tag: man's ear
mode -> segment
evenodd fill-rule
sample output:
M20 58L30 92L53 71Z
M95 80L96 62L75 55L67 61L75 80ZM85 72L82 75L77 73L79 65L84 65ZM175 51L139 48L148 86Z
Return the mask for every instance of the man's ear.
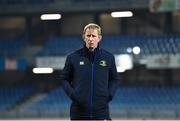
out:
M99 41L103 40L102 39L102 35L99 35Z
M83 33L82 38L84 41L85 39L85 37Z

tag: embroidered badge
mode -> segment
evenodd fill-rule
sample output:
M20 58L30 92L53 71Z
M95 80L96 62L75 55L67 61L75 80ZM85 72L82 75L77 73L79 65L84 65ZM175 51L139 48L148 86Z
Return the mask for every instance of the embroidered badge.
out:
M104 67L107 66L106 61L105 60L101 60L99 64L100 65Z
M80 61L79 64L80 65L84 65L84 61Z

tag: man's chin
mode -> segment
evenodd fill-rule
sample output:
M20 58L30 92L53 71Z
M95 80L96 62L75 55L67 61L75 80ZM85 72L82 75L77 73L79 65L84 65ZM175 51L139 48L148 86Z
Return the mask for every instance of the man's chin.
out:
M94 48L94 46L90 46L87 48Z
M89 46L89 48L95 48L93 46Z
M89 50L92 51L94 50L94 47L89 47Z

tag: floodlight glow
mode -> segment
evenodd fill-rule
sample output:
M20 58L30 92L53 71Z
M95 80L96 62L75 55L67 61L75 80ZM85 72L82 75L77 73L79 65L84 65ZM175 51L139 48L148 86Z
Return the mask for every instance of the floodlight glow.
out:
M56 20L61 19L62 15L61 17L61 14L42 14L40 18L42 19L40 20Z
M133 61L131 55L126 54L123 54L119 55L115 55L115 60L118 73L119 72L123 72L127 70L129 70L133 68Z
M38 74L46 74L53 73L53 69L51 68L33 68L33 73Z
M111 16L115 18L122 17L132 17L133 15L134 14L130 11L124 11L120 12L113 12L112 11Z
M120 72L121 73L126 71L126 69L120 66L117 66L117 72Z
M140 47L136 46L133 48L133 53L137 55L138 54L140 53Z
M132 49L133 48L129 47L125 50L129 53L133 52L132 51Z

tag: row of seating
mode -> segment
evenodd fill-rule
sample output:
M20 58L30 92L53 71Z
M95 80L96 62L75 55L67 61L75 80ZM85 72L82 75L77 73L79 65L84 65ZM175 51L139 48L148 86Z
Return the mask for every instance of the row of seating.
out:
M138 113L138 111L143 112L153 112L174 111L180 111L180 88L179 86L175 87L146 87L139 87L135 86L137 87L120 87L115 95L114 99L110 103L110 111L112 115L115 114L119 114L122 112L134 112ZM34 114L41 114L39 115L50 114L55 115L55 114L67 117L69 116L69 108L70 100L66 95L64 91L60 87L55 90L54 90L47 94L47 96L43 98L39 101L34 103L26 109L23 113Z
M101 42L101 46L111 52L115 54L127 54L131 53L126 50L128 49L132 49L137 46L141 48L140 54L142 55L161 54L176 54L180 53L180 37L176 36L165 36L153 37L137 36L133 37L129 36L105 36ZM58 37L47 41L43 47L45 47L36 55L40 56L53 55L65 55L79 48L84 44L82 39L79 37Z
M40 98L42 99L33 103L24 110L23 113L33 114L38 115L36 114L47 115L49 114L54 115L60 115L62 117L66 117L69 112L70 107L69 103L70 105L70 100L66 95L63 89L62 88L58 88L48 93L48 95L42 98Z
M170 108L175 110L176 109L180 110L180 97L179 93L180 91L180 87L139 87L131 88L133 87L129 87L127 88L120 88L117 93L117 94L111 104L114 105L121 107L122 108L118 108L122 110L128 105L128 107L133 108L138 108L136 107L142 108L142 111L145 108L150 109L154 109L152 108L159 109L157 108L162 109L162 108L165 110Z
M1 38L0 41L0 57L14 57L18 56L22 49L25 48L28 44L28 40L24 38Z
M27 87L9 87L5 86L7 87L0 87L0 112L4 112L9 110L15 106L21 101L29 95L33 94L36 90L35 87L31 86Z
M102 41L101 42L101 46L111 52L115 54L128 54L132 53L126 50L128 49L132 49L136 46L140 47L141 51L140 50L140 55L161 54L176 54L180 53L180 37L178 36L160 36L156 37L138 36L104 36ZM57 37L49 40L45 42L42 49L35 55L39 56L43 56L60 55L66 55L75 50L81 47L84 43L81 37L74 36L76 37ZM0 42L0 56L3 57L13 57L17 56L21 53L22 49L26 47L28 45L28 41L25 39L21 38L7 39L2 39L1 37Z

